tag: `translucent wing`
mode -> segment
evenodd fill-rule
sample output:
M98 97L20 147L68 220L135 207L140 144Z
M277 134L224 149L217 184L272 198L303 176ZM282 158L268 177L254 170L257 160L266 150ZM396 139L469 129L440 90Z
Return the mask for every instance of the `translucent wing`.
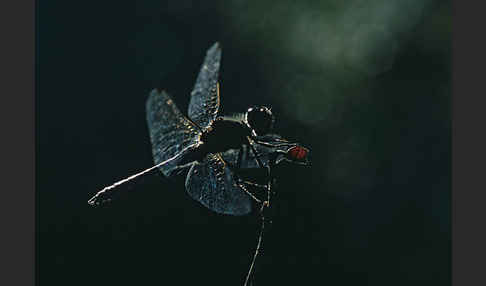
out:
M152 151L155 163L157 164L169 159L181 153L188 153L191 149L199 144L199 138L200 132L194 124L182 115L168 94L164 91L153 90L150 95L146 103L146 113L149 132L152 145ZM177 167L179 162L185 157L182 155L161 166L160 169L165 176L169 176Z
M188 116L204 130L209 126L212 121L216 118L220 103L218 82L221 54L221 50L218 43L215 43L207 52L199 73L194 87L191 93L191 97L188 109Z
M237 185L229 168L222 159L219 154L210 154L204 158L203 163L195 163L191 168L186 179L186 190L191 197L213 211L224 214L237 215L243 215L248 214L251 210L251 203L250 198L243 189Z

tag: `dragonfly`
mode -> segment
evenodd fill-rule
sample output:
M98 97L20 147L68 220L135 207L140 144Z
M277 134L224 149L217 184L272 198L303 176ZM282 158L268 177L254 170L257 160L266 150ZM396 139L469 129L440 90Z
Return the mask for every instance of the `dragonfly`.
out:
M150 94L146 103L146 115L155 166L120 181L102 190L89 200L90 205L97 205L110 200L109 195L116 187L158 168L165 176L170 177L188 169L185 185L187 193L194 199L211 210L221 214L244 215L251 212L251 198L245 188L245 182L240 182L235 174L234 170L245 168L270 168L270 157L275 156L275 165L284 160L304 165L308 164L308 149L296 143L292 143L278 135L268 133L272 130L275 118L270 109L264 106L252 106L246 112L228 116L219 116L220 98L219 85L218 81L221 57L221 49L219 43L215 43L207 52L192 92L188 108L188 117L183 115L167 92L154 89Z
M187 115L183 115L167 91L155 89L151 91L146 103L146 117L152 148L152 153L155 165L145 170L104 188L87 202L92 205L98 205L111 200L111 195L116 188L127 182L158 169L168 178L186 172L185 188L190 197L216 213L239 216L249 214L252 210L252 201L260 204L260 213L270 205L273 178L272 169L281 162L286 161L297 164L309 165L309 149L299 144L272 133L275 117L270 108L263 106L252 106L242 113L225 116L219 114L220 98L219 74L221 57L221 46L216 42L207 51L191 94ZM259 185L251 180L243 180L237 170L257 168L266 170L268 179L267 184ZM248 190L251 186L262 189L268 194L265 199L260 199ZM260 246L265 218L262 214L262 226L256 252L247 278L247 282Z

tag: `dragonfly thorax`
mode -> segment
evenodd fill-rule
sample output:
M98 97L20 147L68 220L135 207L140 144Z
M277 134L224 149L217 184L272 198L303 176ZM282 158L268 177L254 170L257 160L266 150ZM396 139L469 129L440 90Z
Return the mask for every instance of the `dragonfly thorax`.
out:
M247 136L251 136L251 129L247 125L242 122L238 121L226 120L220 117L216 119L206 131L202 133L200 140L202 141L205 151L209 153L215 153L222 152L226 151L230 149L238 149L247 142Z

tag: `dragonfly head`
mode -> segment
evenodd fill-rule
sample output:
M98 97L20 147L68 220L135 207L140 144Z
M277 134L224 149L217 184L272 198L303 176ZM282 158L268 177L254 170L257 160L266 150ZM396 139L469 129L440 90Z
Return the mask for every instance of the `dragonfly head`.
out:
M245 118L249 126L255 131L257 135L261 135L268 134L272 130L275 119L273 113L272 115L271 109L264 106L257 106L255 107L251 107L247 110Z

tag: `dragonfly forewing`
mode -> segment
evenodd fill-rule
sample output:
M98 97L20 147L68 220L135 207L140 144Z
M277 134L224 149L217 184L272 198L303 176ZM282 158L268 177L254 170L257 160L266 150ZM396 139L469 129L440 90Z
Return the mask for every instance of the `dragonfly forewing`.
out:
M218 86L218 80L221 56L221 49L218 43L215 43L207 52L199 73L194 87L191 93L191 97L188 109L188 117L192 120L200 127L204 130L213 122L217 115L220 104L220 100Z
M170 160L159 168L165 176L170 176L184 158L184 153L190 153L191 149L199 144L200 130L189 120L182 114L168 94L164 91L152 90L146 104L146 111L148 127L152 146L152 151L155 164L158 164L167 160ZM172 160L168 159L175 158Z

